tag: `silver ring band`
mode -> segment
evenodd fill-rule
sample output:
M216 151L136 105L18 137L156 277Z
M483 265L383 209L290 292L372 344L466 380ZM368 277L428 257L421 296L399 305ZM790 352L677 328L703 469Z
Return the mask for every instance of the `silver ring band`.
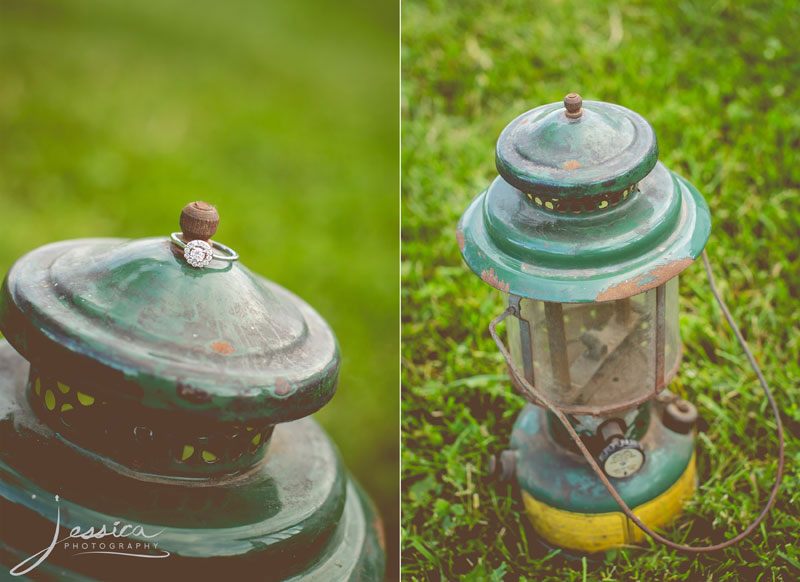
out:
M187 243L180 239L181 232L175 232L170 235L171 241L184 250L184 256L189 264L193 267L198 268L202 268L209 264L212 259L227 262L233 262L239 260L239 255L236 251L221 243L212 240L206 241L199 240L194 240ZM218 250L226 254L220 254L212 251Z

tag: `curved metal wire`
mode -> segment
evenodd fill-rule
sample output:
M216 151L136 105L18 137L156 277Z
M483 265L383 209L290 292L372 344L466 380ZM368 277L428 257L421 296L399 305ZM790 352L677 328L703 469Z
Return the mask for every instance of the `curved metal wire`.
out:
M493 320L489 326L490 333L507 362L509 369L526 393L524 396L535 399L557 417L563 425L576 445L624 514L646 534L657 541L673 549L698 553L712 552L732 546L748 536L764 519L775 502L780 487L784 466L784 435L778 407L763 375L725 303L718 292L706 253L703 251L702 255L711 290L758 378L771 408L777 425L778 447L778 466L776 479L767 503L757 518L744 530L733 538L718 544L707 546L693 546L676 543L657 533L639 519L627 505L610 482L563 412L527 381L514 364L505 345L498 335L496 328L498 324L511 315L517 315L517 309L512 306Z

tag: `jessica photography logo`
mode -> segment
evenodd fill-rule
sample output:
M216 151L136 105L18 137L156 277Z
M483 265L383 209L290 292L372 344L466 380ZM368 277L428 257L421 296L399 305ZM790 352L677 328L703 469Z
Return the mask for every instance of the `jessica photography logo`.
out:
M79 526L73 527L68 535L59 540L60 518L60 506L57 504L57 516L53 538L48 546L19 563L10 570L11 576L19 576L29 573L47 559L56 548L76 552L72 555L102 554L151 559L167 558L171 553L158 549L158 542L153 540L165 530L147 534L142 525L128 524L116 521L108 528L104 523L97 529L93 526L84 530ZM55 501L59 503L59 496L55 496Z

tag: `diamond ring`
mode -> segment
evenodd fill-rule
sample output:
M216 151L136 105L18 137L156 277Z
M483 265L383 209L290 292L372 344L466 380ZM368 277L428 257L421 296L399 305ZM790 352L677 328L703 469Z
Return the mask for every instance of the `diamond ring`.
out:
M228 262L233 262L239 259L238 253L229 247L218 242L214 241L206 241L198 239L193 240L187 243L180 239L181 232L174 232L170 236L173 243L184 249L184 257L188 264L195 268L202 268L211 263L211 259ZM215 249L227 254L214 253Z

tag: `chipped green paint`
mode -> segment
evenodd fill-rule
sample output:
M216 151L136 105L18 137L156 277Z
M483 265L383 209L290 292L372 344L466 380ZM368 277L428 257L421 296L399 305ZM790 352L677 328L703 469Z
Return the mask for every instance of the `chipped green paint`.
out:
M504 129L496 144L496 161L498 172L510 184L522 191L560 197L587 197L606 192L621 190L645 177L654 167L658 157L658 144L652 128L646 120L636 113L621 106L602 102L586 101L583 105L583 115L578 119L567 119L563 104L557 103L541 106L519 116Z
M697 189L656 161L658 146L652 129L642 117L624 108L604 103L586 102L584 108L588 111L581 120L566 120L563 107L554 104L535 109L514 120L501 134L497 148L497 167L501 175L469 205L459 221L457 238L464 260L472 270L493 287L515 295L556 302L588 302L612 300L644 292L679 274L700 254L708 238L711 224L709 208ZM545 197L559 204L590 200L592 204L610 192L617 196L598 202L594 211L559 211L541 202Z
M115 522L141 525L147 534L157 533L158 550L171 553L167 559L73 559L73 552L57 550L31 574L58 581L116 580L123 571L127 579L224 579L234 573L262 573L264 579L315 582L339 580L382 581L385 562L380 523L368 499L346 471L332 441L310 417L279 425L274 431L268 459L243 475L208 478L201 486L186 479L161 477L125 470L93 452L66 442L39 419L23 394L29 365L5 340L0 340L0 442L4 443L0 463L0 511L6 524L25 524L0 531L0 567L7 570L43 548L52 540L59 509L62 538L74 527L111 529ZM126 535L131 542L147 542L142 536ZM184 454L197 454L191 446Z
M66 384L103 396L120 398L155 409L189 411L223 422L256 418L273 424L307 416L327 403L335 391L340 363L339 349L332 330L310 306L285 289L254 274L240 264L194 269L174 254L166 237L127 241L119 239L92 239L60 242L36 249L18 260L5 277L0 295L0 330L10 343L37 368L44 366Z
M330 439L312 419L301 419L325 405L336 390L340 360L338 344L330 327L308 304L278 285L250 272L240 264L212 264L202 270L190 268L165 237L138 240L94 239L59 242L35 250L19 259L5 277L0 295L0 379L0 511L6 523L24 524L25 528L0 531L0 565L10 568L47 545L59 518L64 538L73 527L110 529L115 522L134 523L158 534L158 550L170 552L168 559L72 560L69 552L54 552L35 574L54 580L112 580L124 569L126 579L223 579L244 571L258 578L311 582L383 579L385 562L381 525L368 499L348 475Z
M511 448L517 455L516 472L520 487L534 498L556 508L572 512L593 514L619 511L617 504L584 459L561 446L548 434L546 412L529 404L519 415L512 431ZM633 508L657 497L671 487L681 476L689 464L694 448L694 433L681 435L663 427L660 420L661 409L649 418L650 428L640 442L645 451L645 463L638 472L627 478L615 480L615 487L627 504Z

